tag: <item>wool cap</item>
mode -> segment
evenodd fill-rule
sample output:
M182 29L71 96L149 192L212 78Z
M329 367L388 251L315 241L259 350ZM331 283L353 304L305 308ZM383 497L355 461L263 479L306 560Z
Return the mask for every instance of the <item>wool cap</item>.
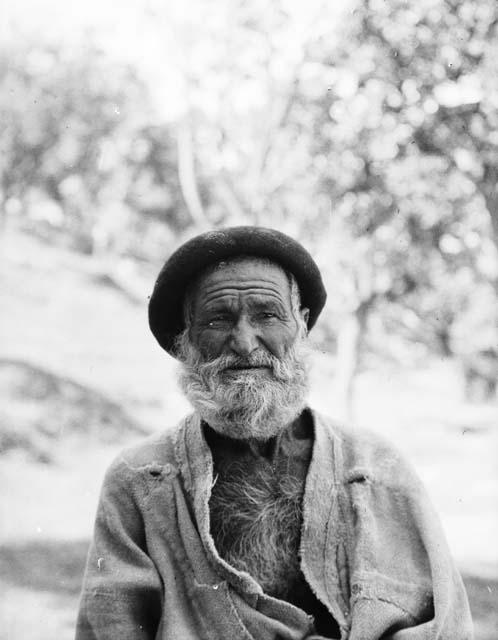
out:
M326 301L326 293L319 269L308 251L299 243L290 237L276 230L254 226L240 226L210 231L194 237L182 245L171 255L162 268L157 278L149 303L149 325L153 334L163 349L175 357L175 339L184 329L184 297L189 286L208 267L224 260L244 255L269 259L294 275L299 287L302 306L309 308L308 330L313 327Z

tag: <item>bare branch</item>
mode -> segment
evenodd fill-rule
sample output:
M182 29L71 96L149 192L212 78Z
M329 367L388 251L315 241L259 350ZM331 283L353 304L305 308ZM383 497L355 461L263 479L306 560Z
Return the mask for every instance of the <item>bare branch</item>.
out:
M178 154L178 168L179 180L183 196L193 222L197 227L202 228L207 227L207 220L200 197L198 190L195 169L195 164L191 124L188 117L184 117L178 124L177 136Z

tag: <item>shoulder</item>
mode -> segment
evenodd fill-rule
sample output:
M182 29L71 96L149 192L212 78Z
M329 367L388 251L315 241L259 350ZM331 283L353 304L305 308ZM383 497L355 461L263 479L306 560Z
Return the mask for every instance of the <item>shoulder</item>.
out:
M334 465L341 481L348 483L358 481L366 480L398 489L417 491L421 489L421 485L417 475L412 466L392 443L370 430L353 427L345 427L318 413L314 413L316 428L322 430L333 447Z
M181 424L176 427L151 435L135 444L124 449L114 458L106 472L104 482L104 487L122 486L134 481L145 473L159 471L174 463L174 444L176 435L181 427Z
M164 464L171 461L173 456L174 440L177 428L173 428L157 433L152 434L146 438L141 440L132 446L126 448L116 457L116 462L120 462L128 466L137 467L142 467L153 463L160 464Z

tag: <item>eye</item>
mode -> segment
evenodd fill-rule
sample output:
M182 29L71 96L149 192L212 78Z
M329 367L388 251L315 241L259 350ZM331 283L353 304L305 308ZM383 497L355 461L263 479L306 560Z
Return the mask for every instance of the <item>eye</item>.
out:
M276 313L271 311L265 311L257 314L257 317L264 320L277 318L278 317Z
M219 314L217 315L212 317L208 319L207 323L206 323L208 327L214 327L222 325L228 323L230 320L228 314Z

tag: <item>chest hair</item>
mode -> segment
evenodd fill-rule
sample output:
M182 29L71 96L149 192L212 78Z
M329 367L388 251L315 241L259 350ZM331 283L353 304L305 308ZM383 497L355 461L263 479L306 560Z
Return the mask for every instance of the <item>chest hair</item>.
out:
M302 511L303 480L291 475L287 472L276 471L266 460L256 466L245 461L236 461L219 470L218 477L213 487L210 501L211 533L220 556L235 568L249 573L261 586L267 594L285 599L299 575L299 551Z

